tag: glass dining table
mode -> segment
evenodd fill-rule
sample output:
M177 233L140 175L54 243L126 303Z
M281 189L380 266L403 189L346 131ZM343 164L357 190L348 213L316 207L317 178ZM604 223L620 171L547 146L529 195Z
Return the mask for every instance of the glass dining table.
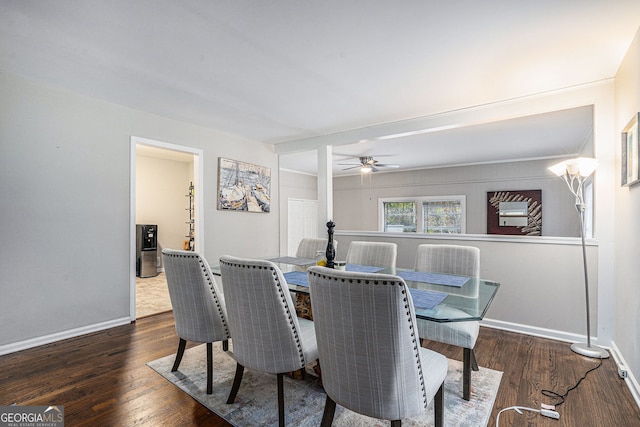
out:
M472 277L438 274L398 268L393 269L358 265L346 264L345 270L358 272L388 274L402 277L409 288L413 301L417 318L438 322L454 322L478 320L482 320L493 300L500 286L497 282ZM308 298L309 292L309 286L307 280L306 268L316 264L316 260L293 257L274 257L266 259L276 264L282 272L287 283L289 290L304 299ZM219 266L212 266L211 270L214 275L221 276Z

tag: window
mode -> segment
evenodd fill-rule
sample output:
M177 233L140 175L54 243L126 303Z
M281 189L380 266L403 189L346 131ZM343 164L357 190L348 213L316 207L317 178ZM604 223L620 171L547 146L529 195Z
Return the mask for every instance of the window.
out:
M461 202L457 200L451 200L445 201L440 200L436 201L429 201L423 202L423 214L424 224L423 229L425 233L453 233L458 234L462 233L461 227L462 209Z
M413 201L401 201L397 202L383 202L384 216L384 227L383 231L388 232L416 232L417 226L417 204Z
M466 199L464 195L458 196L432 196L404 198L389 198L379 199L381 224L380 230L386 232L406 232L436 234L466 234Z

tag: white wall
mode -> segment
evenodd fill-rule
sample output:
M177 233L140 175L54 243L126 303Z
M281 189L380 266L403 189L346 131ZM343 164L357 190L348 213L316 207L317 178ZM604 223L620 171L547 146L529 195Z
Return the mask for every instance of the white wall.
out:
M417 246L421 244L448 244L472 246L480 248L481 256L481 277L488 280L499 282L501 286L485 318L488 325L568 341L583 341L585 328L584 313L584 283L581 268L583 256L579 238L568 239L506 236L448 236L437 238L395 235L387 233L358 233L338 230L335 234L340 243L336 259L345 259L350 241L367 240L395 242L398 246L397 267L402 268L413 268ZM591 293L595 295L597 290L598 264L598 248L590 241L587 249ZM592 335L597 329L597 302L594 297L591 301L592 317Z
M636 379L640 379L640 265L640 244L638 243L640 234L640 223L638 216L640 209L640 185L629 187L620 187L620 173L621 169L620 156L621 145L619 136L616 140L616 164L617 176L615 184L615 226L615 322L614 343ZM640 33L638 33L617 73L615 88L616 110L616 132L618 136L631 118L640 111Z
M365 175L363 180L360 176L335 177L333 183L334 193L334 218L336 229L345 230L378 231L379 217L378 198L422 196L465 195L467 208L466 223L468 234L487 234L487 192L521 190L542 190L542 205L543 209L542 236L579 236L578 219L573 199L564 183L546 169L561 160L555 159L428 169L400 172L389 172Z
M204 150L203 216L206 258L213 263L222 255L265 256L278 252L278 207L277 192L272 191L274 209L268 214L216 211L217 160L220 156L254 163L277 170L277 159L270 146L86 97L5 74L0 74L0 227L0 349L2 353L130 321L130 211L130 139L132 135ZM278 188L278 177L274 173L271 190Z

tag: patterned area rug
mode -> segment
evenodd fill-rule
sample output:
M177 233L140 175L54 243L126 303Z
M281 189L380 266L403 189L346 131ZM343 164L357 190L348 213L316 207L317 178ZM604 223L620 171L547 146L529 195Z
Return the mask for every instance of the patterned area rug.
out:
M163 271L156 276L145 278L136 277L136 317L140 318L159 313L172 310L165 274Z
M170 372L176 355L168 356L148 363L147 365L209 409L233 425L240 427L278 425L276 375L263 374L246 369L235 403L229 405L225 403L232 385L236 364L230 355L222 351L220 343L214 343L213 394L206 395L206 346L202 345L186 350L178 372ZM445 425L453 427L479 427L487 425L503 372L480 367L480 372L472 372L472 394L469 402L462 399L462 362L449 360L449 368L445 383ZM322 417L326 395L312 375L307 375L303 381L285 377L284 382L286 424L292 426L319 426ZM337 406L333 426L357 427L388 426L390 422L373 419ZM403 426L433 426L433 409L431 404L419 417L402 420Z

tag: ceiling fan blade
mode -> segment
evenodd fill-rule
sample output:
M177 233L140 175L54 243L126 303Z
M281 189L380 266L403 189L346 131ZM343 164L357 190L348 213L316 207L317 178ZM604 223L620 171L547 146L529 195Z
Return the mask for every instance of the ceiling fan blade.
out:
M359 156L360 164L350 163L338 163L338 165L343 166L349 166L351 167L341 169L343 170L347 170L359 168L371 168L371 172L378 172L381 170L378 168L397 168L400 166L397 164L386 164L380 163L372 156Z

